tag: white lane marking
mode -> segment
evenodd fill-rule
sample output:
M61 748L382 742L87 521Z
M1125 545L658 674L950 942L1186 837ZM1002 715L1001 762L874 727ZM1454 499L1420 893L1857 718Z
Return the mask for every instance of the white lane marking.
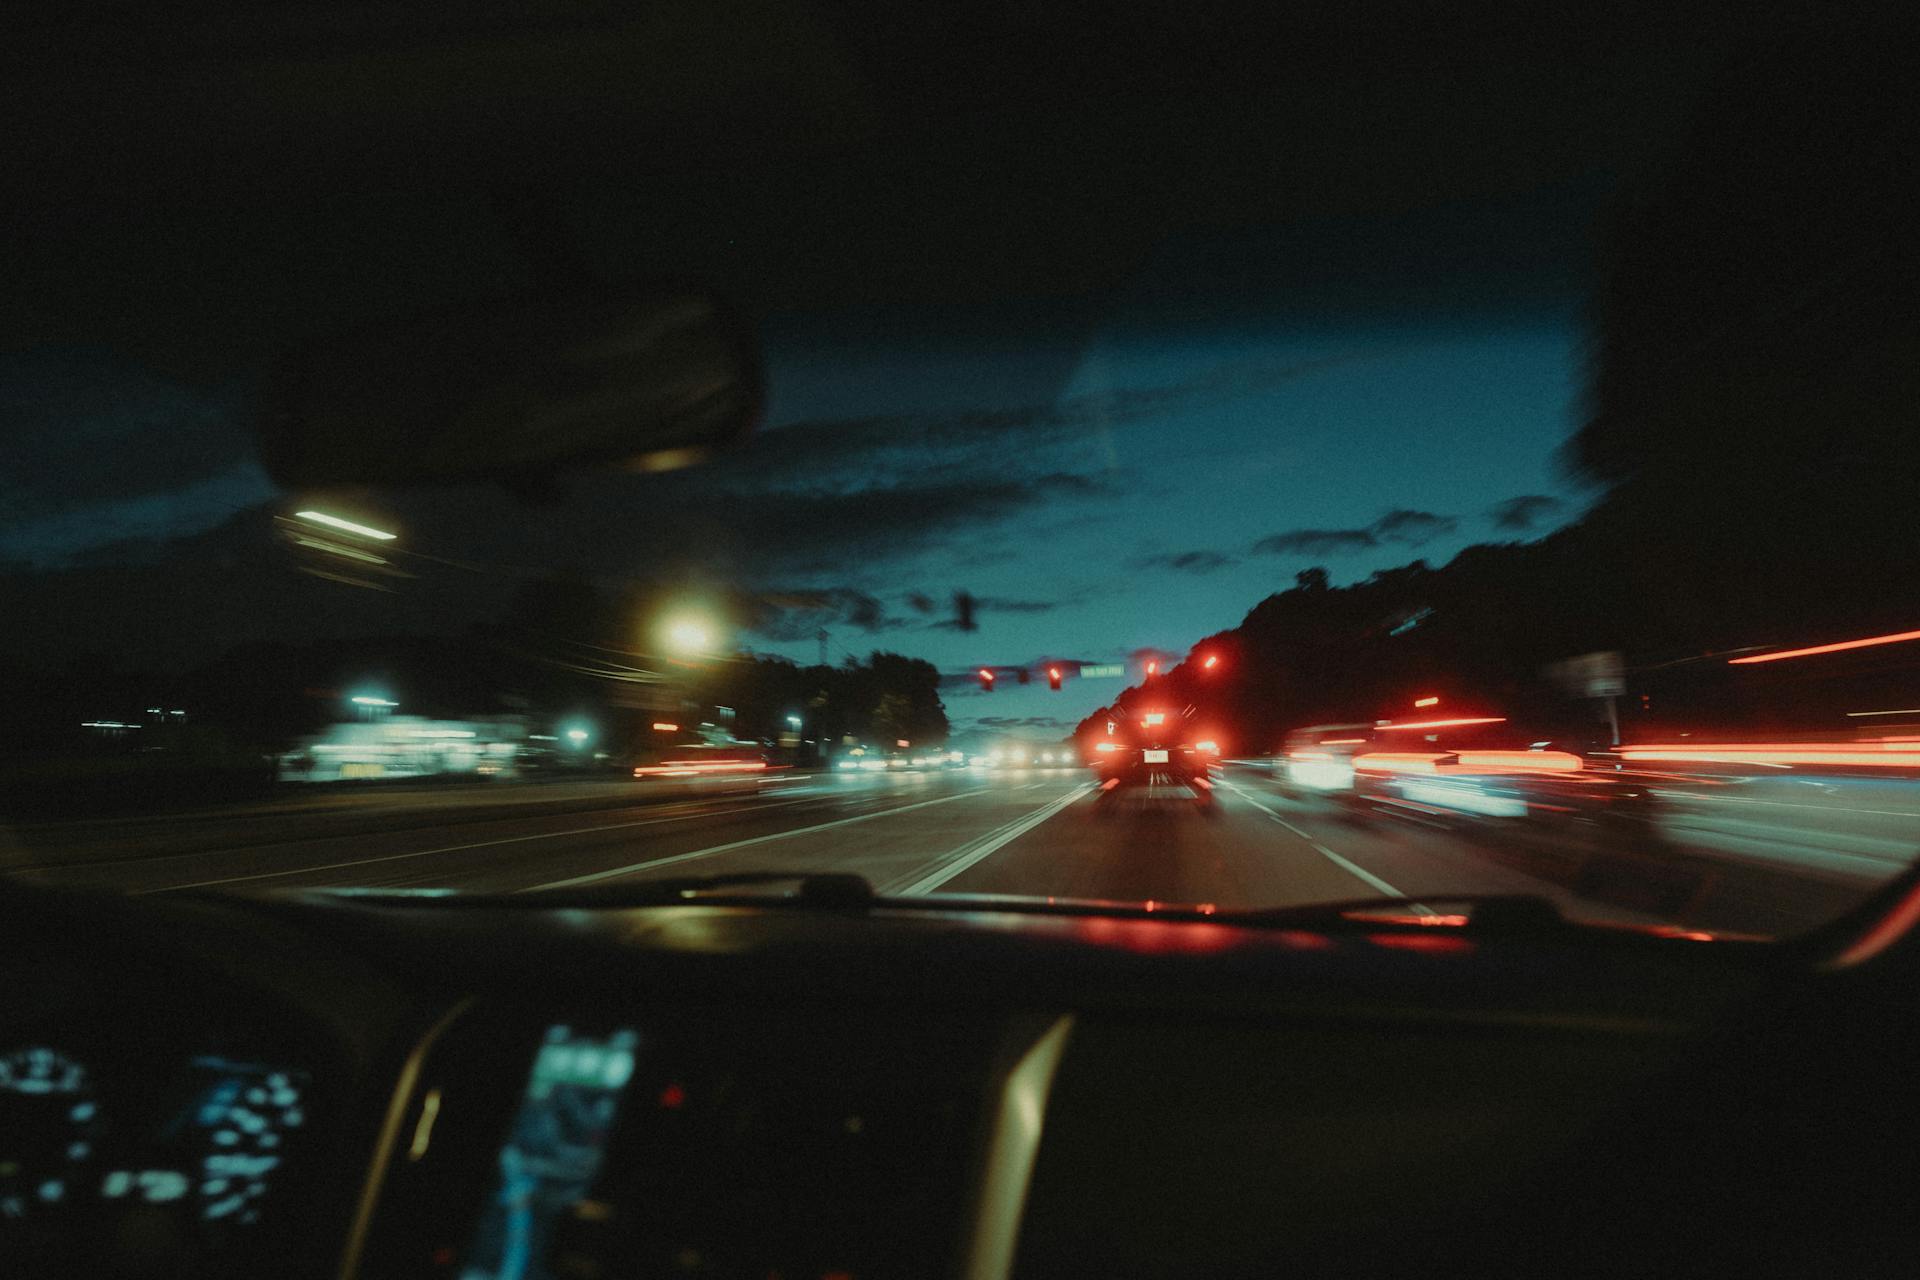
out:
M1344 870L1358 878L1386 896L1404 899L1409 895L1317 841L1241 787L1231 783L1223 783L1278 823L1299 837L1319 853ZM1431 915L1436 914L1429 908L1415 902L1411 907L1419 915Z
M925 894L941 886L1057 814L1093 790L1094 783L1081 783L1067 793L946 855L937 869L899 890L899 894L906 896Z
M783 831L571 878L528 887L517 891L522 893L579 886L659 867L673 865L739 849L832 829L945 803L985 793L990 787L836 820L812 826Z
M131 891L133 896L333 870L506 844L655 825L672 822L731 816L735 814L767 811L807 802L796 798L766 805L750 804L701 813L688 813L631 822L525 835L315 866L307 866ZM202 856L216 856L241 850L212 851Z

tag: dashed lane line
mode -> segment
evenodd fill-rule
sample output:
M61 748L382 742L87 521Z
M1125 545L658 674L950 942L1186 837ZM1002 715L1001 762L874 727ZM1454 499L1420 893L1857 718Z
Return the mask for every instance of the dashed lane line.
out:
M772 833L702 849L529 887L518 892L578 887L660 867L669 866L714 856L719 854L922 809L986 793L990 788L983 788L809 826Z
M1304 841L1317 852L1338 866L1386 896L1405 899L1408 895L1389 883L1319 842L1240 786L1222 782L1227 787ZM1416 914L1425 915L1435 914L1431 909L1414 902L1412 908Z

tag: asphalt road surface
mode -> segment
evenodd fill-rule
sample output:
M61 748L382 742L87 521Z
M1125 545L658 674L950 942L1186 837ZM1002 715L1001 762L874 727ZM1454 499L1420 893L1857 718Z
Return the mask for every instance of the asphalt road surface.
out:
M746 871L859 872L887 895L990 894L1265 907L1377 896L1404 897L1415 910L1450 894L1544 894L1574 917L1686 924L1773 934L1807 928L1857 900L1884 874L1758 856L1600 848L1578 837L1513 842L1483 824L1447 825L1382 818L1358 823L1321 801L1290 795L1259 769L1227 768L1207 804L1174 785L1102 793L1080 769L775 776L663 796L640 783L597 783L538 793L540 804L501 803L510 793L475 787L407 805L386 797L92 826L86 840L62 839L60 828L17 828L4 854L5 869L50 883L152 893L228 888L359 887L517 892ZM1776 820L1728 799L1698 808L1735 810L1740 822Z

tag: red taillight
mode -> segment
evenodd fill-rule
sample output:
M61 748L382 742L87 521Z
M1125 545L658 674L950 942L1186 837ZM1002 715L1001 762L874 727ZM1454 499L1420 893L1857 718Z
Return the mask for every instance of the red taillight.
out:
M1920 640L1920 631L1905 632L1737 658L1727 660L1733 665L1764 663L1784 659L1816 655L1853 649Z
M765 771L769 766L765 760L687 760L683 761L666 761L657 766L641 766L634 769L634 776L691 776L699 774L752 772Z

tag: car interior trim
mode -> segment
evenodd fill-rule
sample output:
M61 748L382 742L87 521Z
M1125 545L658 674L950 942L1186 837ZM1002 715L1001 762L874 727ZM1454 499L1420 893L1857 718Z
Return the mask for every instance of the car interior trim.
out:
M351 1280L359 1274L360 1261L379 1204L386 1173L397 1146L422 1071L430 1051L443 1034L476 1002L471 994L454 1003L416 1040L399 1072L346 1237L338 1273L340 1280Z
M1075 1020L1069 1013L1044 1022L1026 1042L998 1089L973 1224L960 1273L968 1280L1002 1280L1011 1274L1022 1213L1037 1156L1050 1090Z

